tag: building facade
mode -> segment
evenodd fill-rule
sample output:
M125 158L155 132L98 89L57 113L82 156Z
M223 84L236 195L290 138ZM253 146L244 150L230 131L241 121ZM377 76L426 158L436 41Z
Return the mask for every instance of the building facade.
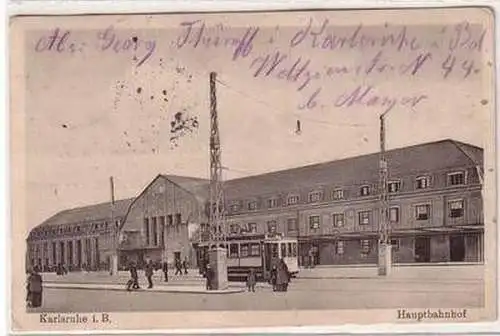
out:
M297 238L299 242L299 263L304 266L312 263L321 265L377 263L377 246L380 218L379 195L379 155L375 153L361 156L226 181L224 184L227 234L242 236L249 234L279 233ZM121 268L132 261L140 264L146 260L173 262L177 258L187 258L192 266L196 261L195 245L201 237L207 237L207 212L209 181L203 179L159 174L136 198L116 202L113 218L120 234L112 233L110 203L64 211L50 218L32 231L28 239L28 262L32 265L48 266L63 263L79 269L84 264L92 269L109 265L109 257L117 240ZM481 148L450 139L387 151L390 231L394 263L483 262L484 226L482 195L483 152Z
M299 241L300 265L308 265L313 258L315 264L339 264L376 263L378 254L377 245L380 219L378 153L325 163L225 182L228 214L228 233L235 235L254 233L279 232L286 236L296 236ZM483 258L484 224L483 220L481 171L483 166L482 149L455 141L448 140L387 151L387 159L389 166L389 215L394 263L437 262L481 262Z
M39 270L52 271L59 264L64 266L69 270L96 270L109 268L111 255L114 253L116 236L127 210L133 199L127 199L114 202L105 203L62 211L49 218L30 232L27 241L27 266L37 266Z

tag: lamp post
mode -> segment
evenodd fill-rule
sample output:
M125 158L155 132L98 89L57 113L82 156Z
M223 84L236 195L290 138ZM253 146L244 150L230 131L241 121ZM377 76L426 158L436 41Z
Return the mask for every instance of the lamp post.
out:
M390 274L392 259L392 252L390 240L388 211L389 207L388 202L388 165L385 150L385 116L387 112L380 115L380 149L379 172L379 193L380 195L379 200L380 204L378 242L378 276L386 276Z

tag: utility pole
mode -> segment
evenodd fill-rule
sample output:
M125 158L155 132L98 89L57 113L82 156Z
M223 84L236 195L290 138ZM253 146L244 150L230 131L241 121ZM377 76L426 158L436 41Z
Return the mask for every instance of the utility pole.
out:
M389 230L389 221L388 214L389 210L388 197L388 165L385 150L385 139L386 135L385 124L385 113L380 116L380 150L379 173L379 191L380 195L379 202L380 204L379 223L378 259L378 275L383 276L389 275L391 267L392 257Z
M111 265L110 266L110 275L117 275L118 273L118 232L119 228L117 226L115 222L114 211L115 204L114 181L113 176L111 176L110 179L111 204L110 207L111 213L110 218L111 216L111 228L112 250L112 254L110 260Z
M224 194L223 191L220 137L218 123L216 92L216 72L211 72L209 77L210 91L210 136L209 140L210 160L210 178L209 231L211 235L209 255L209 262L213 272L212 289L222 290L228 288L227 269L227 259L226 238Z

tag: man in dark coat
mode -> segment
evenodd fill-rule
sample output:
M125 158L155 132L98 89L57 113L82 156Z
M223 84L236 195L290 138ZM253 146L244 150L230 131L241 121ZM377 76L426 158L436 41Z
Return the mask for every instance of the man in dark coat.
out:
M131 280L128 284L127 289L130 290L130 288L135 289L139 289L140 287L138 281L138 274L137 269L134 263L130 263L129 268L130 274L131 276Z
M152 260L149 260L145 268L145 274L148 281L148 288L153 288L153 284L152 279L154 269L153 265Z
M163 263L162 268L162 270L164 274L164 281L167 282L168 282L168 262L166 259Z
M188 265L188 261L187 257L185 257L182 263L182 265L184 269L184 274L187 275L188 273L187 269Z
M180 259L175 259L175 264L176 270L175 275L181 275L183 274L182 269L182 264Z
M288 268L284 260L280 259L278 263L276 277L276 287L277 291L287 291L288 284L290 277Z
M207 264L206 269L206 288L207 290L211 290L212 288L212 282L214 275L213 270L210 265L211 264Z
M43 281L41 276L38 272L36 267L32 270L31 270L27 280L27 298L28 306L35 307L41 307L42 303Z
M248 274L247 277L247 287L249 292L255 292L256 278L255 270L253 268L251 269L250 269Z

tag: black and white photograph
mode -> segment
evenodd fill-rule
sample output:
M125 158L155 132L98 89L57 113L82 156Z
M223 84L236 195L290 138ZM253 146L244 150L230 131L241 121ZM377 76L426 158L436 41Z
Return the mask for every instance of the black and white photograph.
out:
M190 327L264 326L357 323L449 323L487 321L496 318L496 180L495 145L494 16L489 8L445 8L364 10L321 10L109 15L18 16L11 18L11 97L12 289L13 328L20 330L72 330L185 328Z

